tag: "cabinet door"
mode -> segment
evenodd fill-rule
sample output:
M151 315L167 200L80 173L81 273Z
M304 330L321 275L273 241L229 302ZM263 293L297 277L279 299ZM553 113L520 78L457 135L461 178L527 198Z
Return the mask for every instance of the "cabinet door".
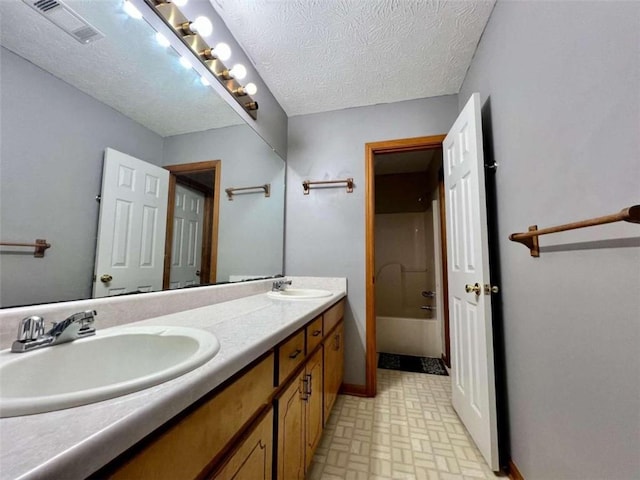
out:
M308 361L306 367L306 386L307 390L306 411L306 449L305 456L306 460L305 465L307 470L313 458L313 454L320 440L323 429L323 347L320 347L312 357Z
M343 379L344 358L343 325L341 321L337 328L325 339L324 346L324 369L325 373L324 382L324 424L327 421L334 404Z
M277 478L283 480L296 480L304 478L305 432L304 426L305 416L305 392L303 387L305 371L304 370L294 378L290 384L277 400L278 409Z
M235 452L216 474L210 477L217 480L272 480L273 444L273 410L271 409L241 444Z

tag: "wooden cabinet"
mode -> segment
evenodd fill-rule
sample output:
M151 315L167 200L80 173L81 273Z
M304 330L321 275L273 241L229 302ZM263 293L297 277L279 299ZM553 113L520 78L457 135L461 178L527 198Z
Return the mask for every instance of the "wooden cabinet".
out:
M221 480L272 480L273 448L273 409L269 409L258 424L240 444L238 448L210 479Z
M327 421L334 404L343 379L344 361L344 324L341 320L335 329L327 337L324 342L324 424Z
M179 420L176 424L157 433L151 440L113 471L105 472L99 477L127 480L134 478L139 479L169 480L192 479L201 474L231 441L248 423L257 412L268 404L273 393L274 355L271 353L245 372L229 385Z
M344 359L343 325L344 299L301 328L207 396L95 474L91 478L175 480L185 479L256 480L290 480L303 480L322 436L323 429L341 385Z
M309 466L316 448L319 443L323 430L323 347L321 347L311 356L306 365L306 381L307 393L305 401L305 435L306 439L305 460L305 471Z
M306 372L303 370L294 378L277 400L277 479L296 480L303 479L305 472L305 441L304 430L306 385L305 376Z
M278 384L281 384L298 366L302 364L305 358L305 333L304 329L303 328L278 347Z
M313 352L316 347L322 342L323 338L323 316L321 315L306 326L306 332L307 352Z
M323 323L324 335L329 334L336 325L343 319L344 313L344 305L346 301L342 300L337 303L328 309L323 315Z
M321 437L323 429L323 350L320 346L306 362L305 366L284 391L277 400L278 408L278 428L277 459L278 479L303 479Z

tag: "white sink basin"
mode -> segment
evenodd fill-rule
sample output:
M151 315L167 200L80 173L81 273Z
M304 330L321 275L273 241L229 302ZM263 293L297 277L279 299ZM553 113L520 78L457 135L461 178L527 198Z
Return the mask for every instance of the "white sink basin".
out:
M191 328L152 326L126 327L100 331L94 336L25 353L0 352L0 417L8 417L52 411L82 405L112 398L144 389L175 378L200 366L215 356L221 347L215 335L205 331Z
M333 295L329 290L315 289L308 289L288 288L281 291L277 291L268 292L268 296L273 298L277 298L290 300L301 299L301 300L308 299L312 299L326 297Z

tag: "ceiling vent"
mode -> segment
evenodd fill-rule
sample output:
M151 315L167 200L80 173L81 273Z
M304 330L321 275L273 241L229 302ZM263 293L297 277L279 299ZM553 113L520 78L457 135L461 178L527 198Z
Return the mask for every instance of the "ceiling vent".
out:
M79 42L83 44L87 44L104 37L102 33L91 25L73 10L68 6L59 0L22 0L28 5L40 13L49 20L74 38Z

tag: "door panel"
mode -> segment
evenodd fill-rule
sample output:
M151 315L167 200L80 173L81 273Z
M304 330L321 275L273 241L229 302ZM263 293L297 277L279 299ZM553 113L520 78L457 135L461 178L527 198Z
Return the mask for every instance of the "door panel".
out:
M109 148L105 152L96 255L96 277L93 294L94 298L138 291L156 291L162 289L162 281L169 173L164 169ZM101 281L101 277L105 279L112 278L108 281Z
M201 284L200 278L203 236L204 211L205 195L196 190L180 184L176 184L171 265L170 270L170 289Z
M452 341L452 404L492 470L499 470L498 457L493 345L490 296L485 295L485 285L490 284L483 157L479 94L473 94L442 144L445 154L445 188L447 192L447 228L450 312L452 319L451 337ZM464 287L476 285L480 291L469 291Z

